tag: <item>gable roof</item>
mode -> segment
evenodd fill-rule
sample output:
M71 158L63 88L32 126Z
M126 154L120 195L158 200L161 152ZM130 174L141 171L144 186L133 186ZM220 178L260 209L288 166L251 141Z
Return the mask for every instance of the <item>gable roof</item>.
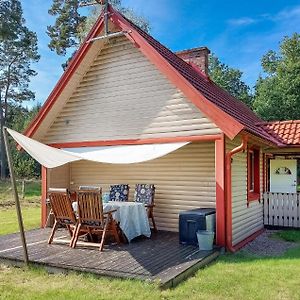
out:
M257 125L264 129L266 132L278 140L282 143L289 146L300 146L300 120L292 120L288 121L283 121L265 122L258 124Z
M263 121L243 103L232 96L221 88L195 67L187 63L152 37L123 16L109 5L110 19L117 27L126 32L125 36L139 48L142 53L172 82L185 94L187 98L218 126L228 137L232 139L241 131L245 130L277 145L281 145L281 142L271 135L260 126L256 126ZM25 132L26 136L32 136L38 128L41 123L76 70L85 55L88 51L91 45L88 41L93 38L98 36L104 25L104 19L102 14L90 32L85 41L76 53L69 65L37 116L29 126Z
M241 101L235 98L216 84L195 65L187 63L167 48L123 16L124 19L134 27L140 35L144 37L147 42L163 57L207 99L213 104L240 123L243 127L243 129L273 143L278 144L277 140L266 132L259 126L256 126L257 123L262 121L248 106Z

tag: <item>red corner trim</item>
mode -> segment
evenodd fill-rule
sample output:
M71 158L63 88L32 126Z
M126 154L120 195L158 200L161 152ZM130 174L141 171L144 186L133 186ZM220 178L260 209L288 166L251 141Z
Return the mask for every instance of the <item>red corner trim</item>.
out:
M221 134L217 135L213 135L193 136L180 137L168 138L155 138L147 139L125 140L114 140L102 141L104 140L96 141L91 141L73 142L57 143L49 144L49 146L60 148L66 148L89 147L106 146L127 145L134 145L151 144L168 143L181 142L204 141L214 141L222 138Z

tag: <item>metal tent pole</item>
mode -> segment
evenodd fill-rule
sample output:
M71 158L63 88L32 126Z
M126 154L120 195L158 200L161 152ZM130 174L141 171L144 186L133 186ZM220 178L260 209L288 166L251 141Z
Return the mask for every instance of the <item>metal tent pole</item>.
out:
M3 134L7 158L10 174L11 182L13 190L16 207L17 214L19 226L21 238L23 248L24 256L24 261L27 266L29 262L29 261L27 248L25 235L23 222L21 208L18 194L14 171L12 163L12 159L9 145L8 140L7 128L3 126Z

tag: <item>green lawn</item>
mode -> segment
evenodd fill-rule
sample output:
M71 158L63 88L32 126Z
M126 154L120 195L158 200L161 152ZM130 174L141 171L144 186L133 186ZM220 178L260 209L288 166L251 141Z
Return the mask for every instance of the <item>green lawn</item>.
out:
M288 229L286 230L280 231L274 234L273 237L275 238L279 238L289 242L300 242L300 230L292 230Z
M284 256L277 258L258 258L242 253L231 255L224 255L213 264L206 268L197 272L195 276L189 279L173 289L161 291L156 285L137 281L100 278L89 275L78 274L60 275L49 275L43 269L37 268L23 269L0 267L0 299L7 299L207 299L300 299L300 291L299 287L300 277L300 248L288 251Z
M19 194L20 200L24 202L28 202L30 203L35 202L39 202L41 193L41 183L38 179L33 181L25 181L25 188L24 199L22 199L22 182L20 181L17 182L17 186ZM3 206L12 204L14 202L10 180L6 180L4 181L0 181L0 205Z
M3 235L19 231L16 212L15 207L11 207L7 208L1 208L0 211L0 235ZM22 212L24 224L25 229L27 230L39 227L40 225L40 219L41 211L40 207L39 207L35 205L31 205L33 206L29 206L22 208Z
M41 186L40 181L31 181L25 183L25 190L24 197L22 197L22 183L18 181L18 188L22 210L25 229L27 230L39 227L40 225L40 204L39 206L41 191ZM19 230L17 219L16 211L12 194L11 185L10 181L9 180L5 181L0 181L0 235L16 232Z
M241 252L233 255L229 254L221 256L217 261L206 268L197 272L194 277L190 278L175 288L161 291L156 284L131 280L124 280L94 277L96 276L73 273L68 275L50 275L41 268L10 268L0 265L0 299L122 299L203 299L207 300L214 299L273 299L300 299L300 242L297 248L291 250L281 257L267 258L254 257L247 253ZM40 220L40 209L34 199L39 195L34 186L30 197L25 198L22 203L24 221L26 229L38 227ZM0 209L0 235L18 231L17 219L14 206L2 205ZM299 241L299 231L284 231L275 238L292 239ZM2 203L6 201L0 187L0 198Z

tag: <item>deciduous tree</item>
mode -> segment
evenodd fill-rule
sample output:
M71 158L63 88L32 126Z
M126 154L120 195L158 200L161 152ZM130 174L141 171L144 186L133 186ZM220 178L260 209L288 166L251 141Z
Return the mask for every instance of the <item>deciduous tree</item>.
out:
M290 37L286 37L281 41L279 50L278 52L271 50L264 55L261 62L265 76L258 79L256 86L256 92L254 104L255 111L265 120L281 120L300 119L300 35L297 32Z
M250 88L242 79L242 74L243 74L240 70L232 68L225 64L220 61L219 58L212 54L209 59L209 75L211 79L221 87L227 91L236 98L244 102L250 107L252 106L252 100L253 98L250 92Z

